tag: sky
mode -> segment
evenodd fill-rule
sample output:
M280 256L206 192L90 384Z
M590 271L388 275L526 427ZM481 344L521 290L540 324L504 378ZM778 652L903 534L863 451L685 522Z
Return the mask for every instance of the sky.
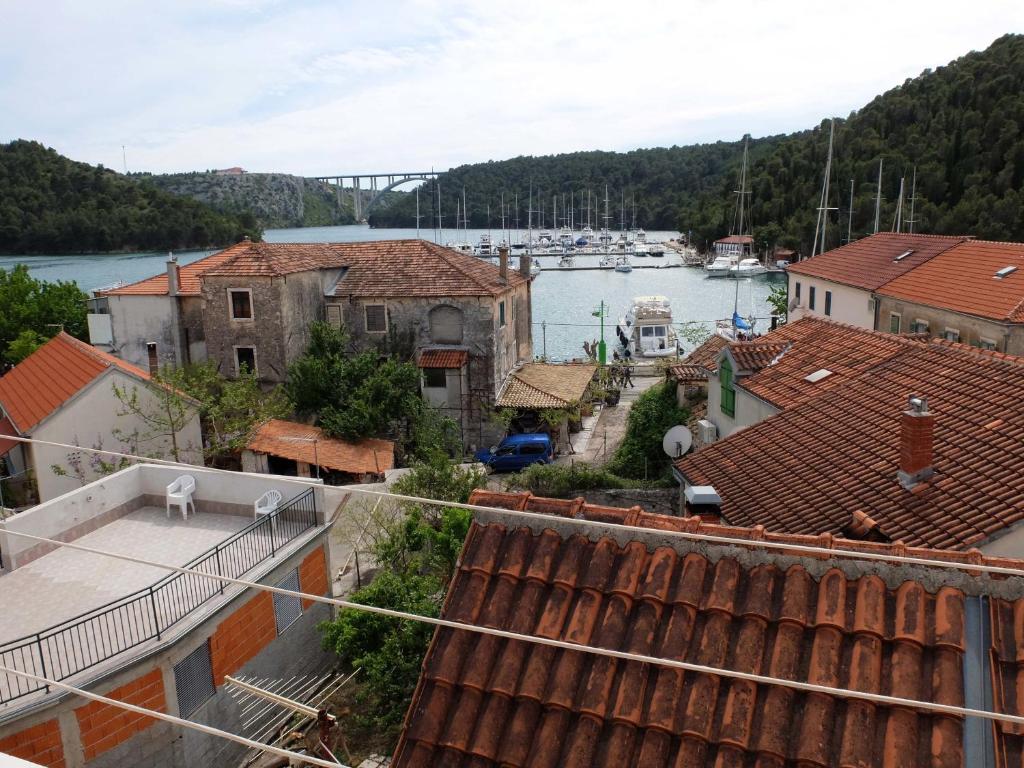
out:
M75 159L129 171L175 172L235 166L310 176L438 170L466 163L594 149L623 150L760 136L809 128L830 116L846 116L876 95L1011 32L1024 32L1024 4L1021 0L840 2L645 0L508 0L460 1L174 0L170 2L0 0L0 141L35 139Z

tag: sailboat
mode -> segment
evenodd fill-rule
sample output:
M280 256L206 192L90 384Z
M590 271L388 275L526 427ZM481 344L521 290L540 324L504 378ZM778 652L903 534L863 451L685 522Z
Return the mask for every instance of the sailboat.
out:
M746 210L746 197L749 193L746 188L746 180L748 157L748 145L749 137L745 137L740 182L740 189L735 192L737 199L733 226L730 232L730 238L745 238L753 242L749 235L743 233L748 225ZM738 249L733 249L733 242L721 248L716 244L716 256L712 261L705 264L704 268L706 277L731 277L732 268L738 266L739 261L744 252L742 241Z
M752 315L745 319L738 313L738 305L739 281L737 281L734 302L734 310L731 319L716 322L716 334L730 341L753 339L756 320Z

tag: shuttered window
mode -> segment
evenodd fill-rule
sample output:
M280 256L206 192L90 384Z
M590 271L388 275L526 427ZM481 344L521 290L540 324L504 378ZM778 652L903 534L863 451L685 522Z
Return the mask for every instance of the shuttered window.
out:
M300 597L273 593L273 600L277 632L279 636L300 617L302 612ZM298 572L296 568L288 574L279 582L275 586L282 589L298 591L299 586Z
M334 328L339 329L342 327L342 307L336 304L328 304L326 307L326 320L328 324Z
M376 304L374 305L366 305L364 309L365 313L366 331L370 333L382 333L387 331L387 324L386 307L382 304Z
M721 363L719 370L719 375L721 387L721 409L723 413L731 417L735 417L735 391L733 381L733 371L728 358L724 358Z
M180 716L186 718L190 716L208 699L215 693L209 645L207 640L174 666L174 674L176 693Z

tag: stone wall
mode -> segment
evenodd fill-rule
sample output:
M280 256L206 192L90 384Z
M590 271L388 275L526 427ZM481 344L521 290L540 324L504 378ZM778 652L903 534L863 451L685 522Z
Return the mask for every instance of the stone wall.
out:
M967 315L947 310L899 300L886 296L879 296L878 331L890 332L891 313L900 314L900 332L907 333L912 331L912 324L919 319L928 323L928 333L934 337L942 337L947 328L959 330L959 342L978 346L983 339L994 343L997 350L1017 355L1024 354L1024 325L1003 323Z

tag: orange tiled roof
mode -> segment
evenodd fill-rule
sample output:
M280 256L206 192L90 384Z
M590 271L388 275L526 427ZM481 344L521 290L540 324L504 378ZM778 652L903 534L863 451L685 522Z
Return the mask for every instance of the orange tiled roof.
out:
M1024 243L972 241L961 243L878 289L879 294L903 300L1001 321L1024 322ZM1003 278L996 278L996 272L1006 267L1017 267L1015 271Z
M705 341L684 358L683 362L689 364L700 366L710 372L717 371L719 353L730 341L717 334L713 334Z
M737 386L781 409L792 407L846 382L874 366L898 354L912 344L919 344L927 338L916 335L898 335L867 330L812 316L805 317L780 327L758 341L729 343L728 348L739 365L738 373L752 372L737 380ZM831 372L828 376L816 382L808 382L806 376L823 369Z
M148 372L93 347L61 331L0 379L0 405L20 434L26 434L111 367L116 367L129 374L148 381L150 377Z
M667 374L670 379L679 382L690 382L707 381L708 377L707 371L702 366L686 364L679 364L668 367Z
M928 343L910 342L898 353L811 399L797 391L786 394L796 405L678 461L675 467L694 485L714 485L723 501L723 515L732 523L798 533L839 533L856 509L876 520L882 533L908 544L956 548L974 546L1024 519L1024 409L1017 393L1024 391L1024 359L937 340ZM896 480L900 446L899 417L911 395L926 396L935 418L934 477L908 492ZM765 372L781 368L791 353Z
M450 349L425 349L421 351L418 362L419 368L433 368L456 369L462 368L466 363L468 359L468 353L466 350Z
M497 399L498 407L535 409L564 408L575 404L582 400L597 370L597 366L592 364L565 364L527 363L509 375Z
M394 467L394 443L387 440L367 438L354 443L326 436L320 428L289 421L275 419L266 422L256 429L246 445L248 450L276 456L353 474L373 473L380 474Z
M868 290L875 290L968 238L959 236L943 236L897 233L878 233L803 261L787 266L787 273L815 277ZM898 261L896 259L909 250L913 252Z
M243 242L181 267L179 271L180 295L200 295L201 289L199 276L207 270L212 269L231 259L248 245ZM97 295L168 295L168 281L166 271L164 272L134 283L102 291L96 291Z
M717 244L752 244L753 240L752 236L746 235L730 235L714 241Z
M997 586L953 571L800 555L782 557L760 545L766 541L1022 568L1020 561L883 544L775 534L617 508L515 494L475 491L469 503L633 526L635 531L611 533L496 513L477 513L442 610L442 618L612 649L824 685L964 706L964 655L968 619L965 594L996 594ZM434 635L396 752L394 768L549 765L567 768L672 768L679 766L971 765L980 756L966 753L961 719L608 658L440 627ZM705 537L689 541L658 536L662 529L749 540L750 544L726 548ZM1019 619L1012 611L998 625L1013 638ZM1012 665L1017 657L1013 643L999 649Z
M4 436L18 436L18 433L10 419L0 413L0 458L21 443L4 438Z

